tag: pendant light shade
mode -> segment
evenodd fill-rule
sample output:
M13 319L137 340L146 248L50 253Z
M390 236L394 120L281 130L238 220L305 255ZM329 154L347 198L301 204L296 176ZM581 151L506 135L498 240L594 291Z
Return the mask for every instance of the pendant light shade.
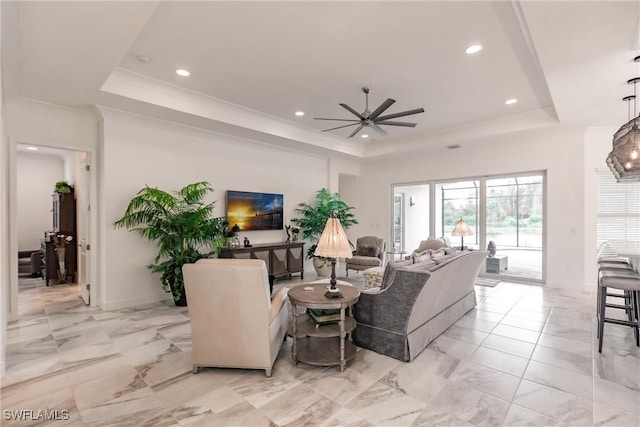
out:
M608 166L618 181L640 181L640 116L626 123L614 134L613 141L613 148L606 160Z
M637 90L636 92L637 83L640 82L640 76L627 80L627 84L634 84L634 94L623 98L628 104L628 122L621 126L619 130L613 135L613 150L607 155L606 163L618 182L625 181L640 181L640 115L637 115ZM631 118L631 101L634 101L633 118ZM634 62L640 62L640 55L634 58Z

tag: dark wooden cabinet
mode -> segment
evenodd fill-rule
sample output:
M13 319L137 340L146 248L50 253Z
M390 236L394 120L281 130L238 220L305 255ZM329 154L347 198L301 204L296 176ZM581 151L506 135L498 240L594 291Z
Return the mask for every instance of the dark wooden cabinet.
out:
M277 243L257 244L250 247L239 247L231 248L221 251L220 258L253 259L261 259L265 261L269 277L270 285L273 286L273 282L275 278L285 276L289 277L295 273L299 273L302 280L304 276L304 242L296 242L294 243Z
M76 230L76 202L73 190L72 192L63 196L57 193L52 194L52 218L53 222L52 227L54 231L62 234L75 236Z
M74 191L63 196L56 193L52 194L52 228L54 232L74 238L65 246L65 262L66 276L65 280L71 283L75 283L77 270L77 244L76 202ZM58 273L59 265L54 243L48 240L45 231L45 239L42 244L42 275L48 287L50 279L58 282Z
M58 281L58 265L57 256L55 252L55 247L53 242L43 240L41 247L41 273L43 278L48 286L50 280L54 280L54 283Z

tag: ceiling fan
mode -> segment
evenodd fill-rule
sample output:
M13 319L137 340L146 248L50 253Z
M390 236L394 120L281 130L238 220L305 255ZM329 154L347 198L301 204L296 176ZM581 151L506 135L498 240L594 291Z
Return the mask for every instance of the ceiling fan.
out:
M377 108L372 113L369 109L368 98L371 88L369 87L363 87L362 89L366 97L366 106L363 114L359 113L354 109L344 103L338 104L356 116L359 120L347 119L319 118L313 118L317 120L328 120L348 122L353 122L353 123L324 130L321 132L325 132L357 125L359 126L350 134L348 138L352 138L365 127L369 127L376 131L379 135L384 136L388 134L381 126L383 125L409 127L415 127L418 123L409 122L389 121L392 119L425 112L423 108L419 108L402 112L385 115L380 115L385 111L396 101L390 98L385 101Z

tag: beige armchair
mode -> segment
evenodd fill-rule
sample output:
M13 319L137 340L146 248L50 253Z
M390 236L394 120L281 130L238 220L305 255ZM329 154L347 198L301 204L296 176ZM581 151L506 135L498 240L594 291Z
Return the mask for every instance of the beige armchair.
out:
M364 236L357 239L356 244L356 249L353 253L352 258L346 259L346 271L347 277L349 269L359 271L369 269L369 268L382 266L384 258L385 244L384 239L373 236Z
M287 288L282 288L271 301L266 265L263 260L247 259L202 259L193 264L183 265L183 272L192 334L193 348L192 353L194 374L202 367L225 367L259 369L264 369L267 377L271 376L271 371L284 339L288 328Z

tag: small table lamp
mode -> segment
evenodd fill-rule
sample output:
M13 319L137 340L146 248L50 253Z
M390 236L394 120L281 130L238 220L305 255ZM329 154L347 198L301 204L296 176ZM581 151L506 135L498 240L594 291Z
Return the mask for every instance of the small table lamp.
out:
M341 298L342 294L336 286L336 277L335 272L336 258L352 258L352 250L343 228L338 218L333 217L328 219L325 226L314 253L315 256L331 258L332 268L330 284L330 289L325 293L325 297L330 298Z
M472 231L469 227L466 222L461 219L456 223L456 224L451 234L453 236L460 236L461 238L461 251L464 250L464 236L473 235Z

